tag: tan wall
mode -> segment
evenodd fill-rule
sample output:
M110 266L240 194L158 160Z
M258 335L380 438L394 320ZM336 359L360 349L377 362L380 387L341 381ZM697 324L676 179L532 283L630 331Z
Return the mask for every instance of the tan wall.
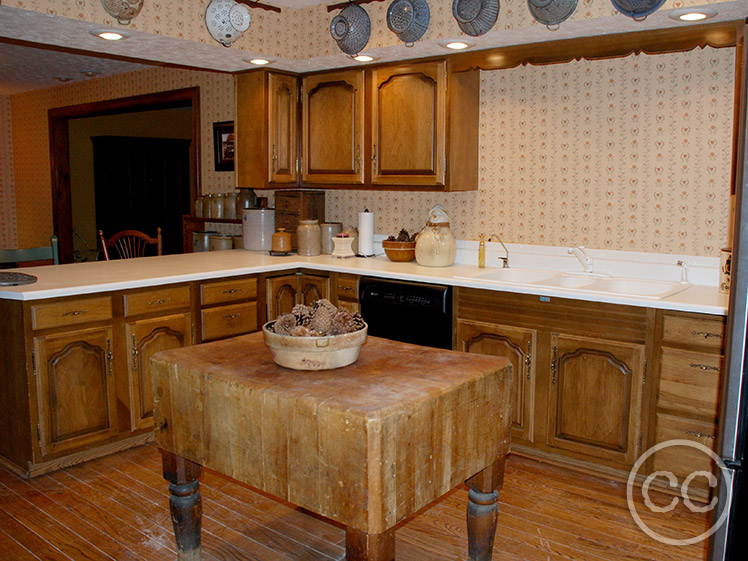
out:
M499 233L505 242L558 246L584 245L593 248L690 255L716 256L729 241L731 218L730 176L733 140L734 48L704 49L679 54L630 56L620 59L575 62L546 66L531 66L481 73L480 155L479 191L455 194L327 191L325 216L355 226L360 210L375 211L375 232L395 235L401 228L420 229L431 206L442 203L451 217L452 231L459 239L477 239L479 233Z
M123 136L192 139L192 110L169 109L76 119L70 119L69 124L71 199L74 231L86 241L85 245L78 236L74 237L74 248L82 256L86 256L89 260L95 258L97 243L94 185L93 148L91 137L98 136ZM190 157L193 157L194 147L190 146ZM86 255L88 247L92 250L90 255ZM194 177L191 177L191 185L195 185Z
M11 96L12 144L15 190L15 220L18 228L18 247L31 247L43 244L52 233L52 205L47 110L53 108L197 86L200 90L200 105L201 151L200 168L201 188L203 192L225 192L234 189L234 174L230 172L214 172L212 137L212 122L233 120L234 110L233 76L227 74L164 68L153 68L135 72Z

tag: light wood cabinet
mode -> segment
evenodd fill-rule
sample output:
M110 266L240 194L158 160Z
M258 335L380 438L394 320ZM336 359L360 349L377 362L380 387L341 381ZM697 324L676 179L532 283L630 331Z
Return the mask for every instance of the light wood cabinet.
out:
M548 424L546 442L549 447L567 450L608 460L623 466L633 465L639 453L643 379L645 366L645 345L608 341L603 339L551 333L550 386L547 419Z
M334 281L335 303L339 308L345 308L352 312L360 313L361 308L359 298L359 283L360 277L357 275L342 273L336 273L333 277Z
M310 305L315 301L321 299L328 299L330 295L330 280L328 276L314 275L299 272L291 274L272 277L266 279L267 308L267 317L270 322L282 314L290 313L295 305L300 304Z
M33 365L34 377L37 381L38 415L38 436L42 461L63 453L77 450L111 438L117 432L116 411L117 404L113 365L113 352L114 338L111 325L39 336L33 339Z
M237 187L263 188L261 187L296 185L299 179L298 158L298 77L288 74L259 70L237 75L235 83L235 178Z
M364 125L365 75L364 70L348 70L344 71L305 76L302 81L302 182L306 184L337 184L360 185L364 182L363 152L364 148Z
M153 428L153 401L150 371L150 358L155 353L192 344L192 319L190 311L169 316L137 320L125 323L128 363L130 411L132 430Z
M457 323L457 350L473 353L504 357L511 362L513 374L512 417L512 442L522 441L530 443L534 440L535 372L533 361L537 355L537 334L535 330L510 326L464 320L460 319Z
M258 330L260 326L259 321L257 277L237 278L213 282L205 282L200 285L200 316L201 320L200 341L205 342L250 333Z

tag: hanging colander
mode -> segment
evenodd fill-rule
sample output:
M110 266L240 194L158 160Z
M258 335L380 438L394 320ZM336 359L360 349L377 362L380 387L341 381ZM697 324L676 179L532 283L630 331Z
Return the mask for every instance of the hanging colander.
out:
M332 19L330 27L330 32L332 36L336 41L340 49L345 53L353 56L363 50L368 42L370 34L370 20L367 12L361 6L354 4L349 4L336 16Z
M643 21L649 15L653 13L663 5L665 0L610 0L617 11L632 18L637 21Z
M499 0L453 0L453 15L461 30L468 35L473 36L479 36L488 32L496 22L498 17L500 7Z
M577 4L577 0L527 0L529 9L534 19L553 30L558 29L560 23L564 21L570 17L576 8Z
M430 19L430 12L428 4L426 0L394 0L390 5L387 11L387 24L390 30L396 34L398 38L409 46L422 37L428 27Z

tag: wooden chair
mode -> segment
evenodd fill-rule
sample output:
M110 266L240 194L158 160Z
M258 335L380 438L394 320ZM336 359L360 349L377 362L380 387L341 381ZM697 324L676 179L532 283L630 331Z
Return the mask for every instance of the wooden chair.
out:
M162 237L161 228L157 227L157 236L153 238L137 230L125 230L115 233L108 241L104 238L102 230L99 230L99 236L105 260L110 261L109 251L112 247L116 250L118 259L127 259L145 256L148 246L156 244L157 255L162 255Z
M50 245L48 246L24 249L14 249L0 250L0 263L17 263L39 261L52 260L54 264L59 264L58 238L54 235L50 237Z

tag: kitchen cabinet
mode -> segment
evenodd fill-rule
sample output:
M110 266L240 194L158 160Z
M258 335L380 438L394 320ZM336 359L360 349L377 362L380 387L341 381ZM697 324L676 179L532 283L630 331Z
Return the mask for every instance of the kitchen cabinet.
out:
M654 321L653 312L643 308L465 288L458 288L456 292L457 350L508 357L514 368L512 448L515 452L588 469L595 469L624 477L639 455L642 436L648 424L643 414L650 390L646 383L647 343Z
M448 73L446 60L376 67L371 71L370 120L371 186L407 186L437 188L450 191L477 190L478 172L479 79L477 72Z
M537 330L497 324L464 320L460 319L457 323L457 350L473 353L504 357L510 360L513 374L512 415L511 442L521 441L530 443L534 440L535 372L532 362L537 355Z
M266 278L266 286L267 302L266 307L268 320L272 321L282 314L290 313L295 305L300 304L310 305L315 301L321 299L330 299L330 278L327 276L310 274L305 272L296 272L296 273Z
M237 187L259 188L296 185L299 179L298 160L298 78L293 75L263 70L237 74L235 84L235 144L235 178Z
M307 184L336 184L361 185L364 181L364 168L362 164L364 145L364 125L365 75L364 70L347 70L343 71L305 76L302 81L302 157L302 183Z
M700 314L669 311L659 311L657 325L657 365L655 374L658 387L653 412L655 421L651 433L650 446L673 440L687 440L714 449L718 421L725 332L725 318ZM654 453L650 460L649 471L672 472L677 478L676 485L670 491L680 494L683 480L695 471L713 472L715 465L706 454L696 449L679 446L664 448ZM696 477L690 482L688 490L689 496L694 499L708 499L711 491L704 477ZM656 478L653 484L663 487L669 484L667 478Z
M359 284L360 276L346 273L333 273L334 291L334 304L340 308L344 308L352 312L360 313L361 309L359 298Z
M57 454L79 450L112 437L117 431L116 408L116 388L113 373L113 332L111 326L104 326L71 330L65 332L34 337L32 365L34 378L37 382L38 400L38 437L42 461L52 458Z
M212 282L205 282L200 284L200 327L200 341L204 342L253 332L259 329L259 319L257 278L253 276L235 278Z

